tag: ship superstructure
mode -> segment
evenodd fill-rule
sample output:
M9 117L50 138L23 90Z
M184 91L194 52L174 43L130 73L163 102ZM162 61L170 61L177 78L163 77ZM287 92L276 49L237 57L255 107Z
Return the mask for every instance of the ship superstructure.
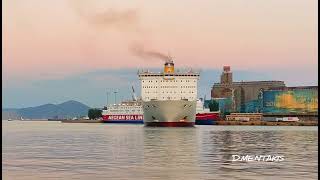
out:
M138 123L142 124L143 122L143 113L141 105L141 103L130 101L132 102L123 102L120 104L116 104L108 105L105 110L102 111L102 117L104 122L107 123Z
M184 72L176 72L174 68L173 58L169 57L165 62L163 72L156 73L148 71L139 71L138 75L141 82L141 94L144 118L144 122L146 126L193 126L195 122L197 93L197 87L200 74L199 72L195 72L191 69Z

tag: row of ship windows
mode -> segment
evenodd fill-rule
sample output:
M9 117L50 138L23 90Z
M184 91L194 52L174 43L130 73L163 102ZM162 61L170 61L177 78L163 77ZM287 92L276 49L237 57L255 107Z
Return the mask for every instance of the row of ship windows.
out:
M118 108L114 108L115 109L139 109L139 107L120 107ZM114 109L112 108L110 108L110 109Z
M113 110L109 110L109 112L129 112L130 110ZM140 111L141 109L137 110L131 110L133 113L135 111Z
M170 99L168 100L173 99L195 99L191 97L188 98L184 97L165 97L167 98L163 97L162 98L163 99ZM148 97L144 98L149 100L152 99L156 99L158 98L154 98L150 97L152 98ZM160 98L160 99L161 99L161 98Z
M161 80L160 82L178 82L178 80ZM141 82L158 82L157 80L153 81L153 80L144 81L144 80ZM185 80L185 82L192 82L189 80ZM196 80L193 80L193 82L196 82ZM183 80L180 81L183 82Z
M195 74L189 74L191 75L187 74L186 75L182 74L181 75L179 74L167 74L166 76L165 74L165 78L167 76L200 76ZM164 76L162 75L159 74L155 75L138 75L144 77L149 76L153 77L160 76Z
M162 88L178 88L178 86L160 86L161 89ZM142 86L142 88L158 88L159 86ZM196 86L180 86L180 88L196 88Z
M158 91L152 91L154 92L148 91L144 92L148 94L151 93L158 93ZM175 93L179 93L175 91L171 92L173 91L167 92L169 91L166 92L162 91L162 93L172 93L170 94ZM188 93L185 91L181 91L181 93ZM189 93L194 93L194 91L189 91Z
M141 108L125 108L127 109L121 108L123 109L108 109L111 110L139 110Z

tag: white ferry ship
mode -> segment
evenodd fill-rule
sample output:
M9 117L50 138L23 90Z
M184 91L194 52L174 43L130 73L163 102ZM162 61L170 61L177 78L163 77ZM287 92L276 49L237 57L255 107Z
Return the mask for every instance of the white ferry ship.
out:
M175 72L172 58L169 56L164 65L164 72L157 73L146 71L139 71L138 75L141 82L141 94L144 119L144 124L147 126L192 126L195 124L197 92L197 84L201 73L191 71L185 72Z

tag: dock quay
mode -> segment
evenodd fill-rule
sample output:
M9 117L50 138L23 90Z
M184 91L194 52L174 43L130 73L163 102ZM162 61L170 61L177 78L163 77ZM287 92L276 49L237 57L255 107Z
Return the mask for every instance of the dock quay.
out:
M259 121L261 120L255 121L233 121L219 120L221 121L216 121L215 125L238 125L255 126L318 126L318 121L311 120L299 121L294 122L284 121L275 122L273 121Z
M63 123L103 123L103 120L95 120L81 119L76 120L66 119L62 119L64 120L59 120Z

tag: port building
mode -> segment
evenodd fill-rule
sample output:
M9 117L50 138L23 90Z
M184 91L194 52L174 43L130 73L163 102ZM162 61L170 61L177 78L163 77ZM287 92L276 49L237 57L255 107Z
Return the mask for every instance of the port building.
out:
M220 83L214 83L211 92L211 98L215 100L219 103L219 108L221 112L240 113L262 113L264 117L286 117L299 116L300 119L318 119L318 86L308 86L286 87L284 81L249 81L233 82L232 77L232 73L229 66L224 66L220 79ZM230 119L240 114L234 114L228 117Z
M231 70L230 66L224 66L223 71L220 77L220 83L214 83L211 90L211 98L218 101L220 110L222 112L235 112L250 113L254 113L261 112L262 107L261 101L262 91L267 89L276 88L281 88L286 87L284 81L248 81L234 82L233 79Z

